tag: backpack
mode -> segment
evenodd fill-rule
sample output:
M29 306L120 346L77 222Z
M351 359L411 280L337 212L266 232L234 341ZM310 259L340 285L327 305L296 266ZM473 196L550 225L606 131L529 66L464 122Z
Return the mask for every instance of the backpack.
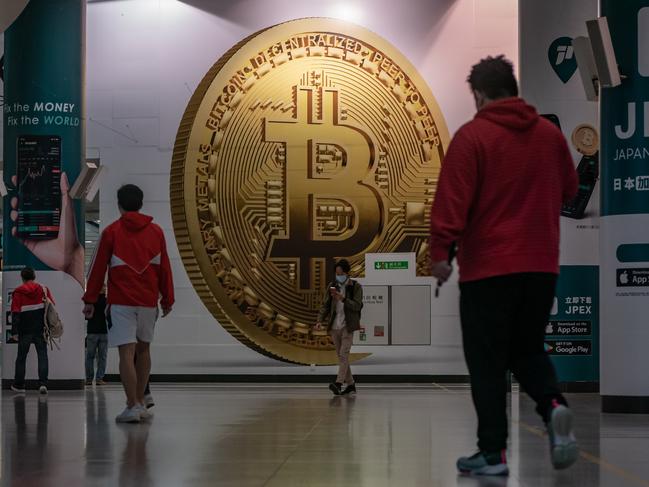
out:
M60 349L59 345L55 340L60 340L63 334L64 330L63 322L61 320L53 302L49 298L47 294L47 289L42 285L43 291L44 315L44 326L43 335L46 342L50 344L50 349L53 350L53 345Z

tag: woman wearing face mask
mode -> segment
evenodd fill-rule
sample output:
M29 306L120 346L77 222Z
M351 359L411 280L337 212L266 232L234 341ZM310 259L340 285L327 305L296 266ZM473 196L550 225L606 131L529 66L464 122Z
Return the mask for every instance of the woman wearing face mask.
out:
M335 264L335 281L329 284L318 318L315 329L320 330L325 322L335 346L339 361L338 375L334 383L330 384L329 389L336 395L345 395L357 392L349 363L349 356L353 340L353 333L360 328L361 310L363 306L363 293L362 286L356 281L349 278L350 266L348 260L342 259Z

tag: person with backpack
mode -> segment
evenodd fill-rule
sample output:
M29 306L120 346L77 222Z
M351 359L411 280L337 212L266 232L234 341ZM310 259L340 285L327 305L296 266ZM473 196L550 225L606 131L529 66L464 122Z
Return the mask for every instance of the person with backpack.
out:
M15 375L11 390L20 393L25 393L26 361L31 344L33 343L37 352L38 364L39 393L48 394L47 385L49 368L48 357L45 318L46 308L49 302L54 303L53 296L48 288L36 282L36 275L34 269L26 267L21 270L22 285L13 291L11 302L12 322L14 337L18 342L18 351L15 364Z
M104 376L106 367L108 343L107 332L107 326L105 310L106 306L106 287L104 286L98 298L93 316L87 320L86 351L85 370L86 368L86 386L92 386L94 378L96 386L105 385ZM97 363L97 368L95 374L95 359Z
M356 388L349 362L349 356L353 340L353 333L360 329L361 310L363 306L363 290L361 284L349 277L351 267L347 259L341 259L335 265L335 280L329 284L315 327L316 331L322 329L322 323L327 322L327 330L330 334L339 359L339 368L337 377L334 382L330 384L329 388L335 396L356 393Z
M151 413L146 409L145 389L149 379L151 366L150 345L153 339L155 326L159 313L158 306L162 307L162 318L171 312L174 301L173 279L163 231L159 226L153 223L153 218L140 213L143 203L143 191L135 185L128 184L121 187L117 193L118 207L122 217L110 225L103 231L93 260L83 301L85 305L83 311L87 319L93 317L106 275L108 271L108 346L118 348L120 377L126 394L127 406L115 419L120 423L138 423L151 417Z

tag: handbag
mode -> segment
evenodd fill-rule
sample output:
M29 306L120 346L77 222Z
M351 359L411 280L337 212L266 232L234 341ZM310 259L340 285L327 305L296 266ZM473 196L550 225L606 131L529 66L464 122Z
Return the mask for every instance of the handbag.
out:
M43 335L46 343L50 344L50 349L53 350L53 345L60 349L60 348L58 343L63 335L64 329L63 323L60 318L59 314L53 302L49 298L45 286L42 286L43 292L44 316L44 326Z

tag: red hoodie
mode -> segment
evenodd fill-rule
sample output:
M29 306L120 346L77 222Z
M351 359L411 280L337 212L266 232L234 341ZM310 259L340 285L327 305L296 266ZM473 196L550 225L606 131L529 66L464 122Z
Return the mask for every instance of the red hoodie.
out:
M42 285L34 281L28 281L13 291L11 299L12 325L12 330L14 334L35 334L42 333L44 324L44 293ZM49 289L45 288L49 299L54 303L54 300Z
M127 212L103 231L93 261L88 279L87 289L83 299L85 303L96 303L104 282L104 277L108 268L108 289L107 300L109 304L150 307L156 307L162 295L161 306L168 309L174 304L174 292L171 268L163 232L161 228L152 222L153 218L136 212Z
M527 272L559 273L560 210L563 203L573 198L577 191L578 179L572 158L564 136L556 126L538 115L535 109L520 98L509 98L491 103L477 113L474 119L459 129L452 141L444 160L431 216L430 253L433 262L445 261L453 241L458 244L458 261L460 269L460 283L496 276Z

